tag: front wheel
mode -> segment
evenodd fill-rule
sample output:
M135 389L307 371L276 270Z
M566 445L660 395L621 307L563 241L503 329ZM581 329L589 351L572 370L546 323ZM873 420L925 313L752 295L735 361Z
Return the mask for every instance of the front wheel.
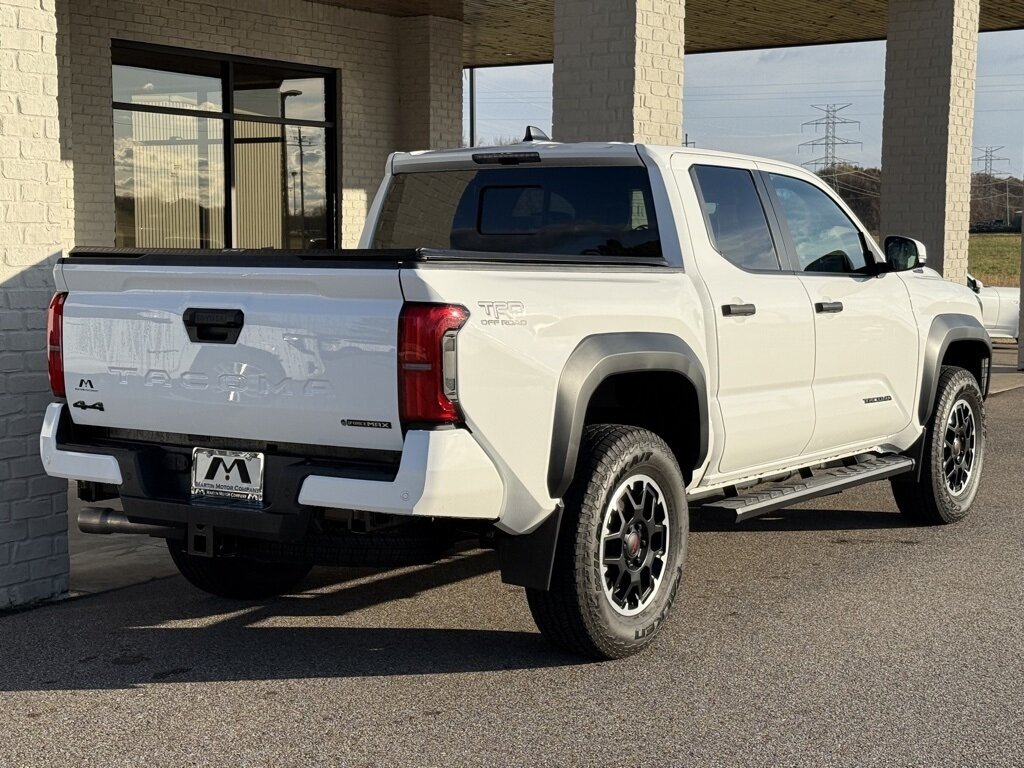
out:
M683 476L671 451L661 438L649 431L631 426L595 425L584 430L576 476L564 500L565 505L549 591L526 589L530 610L542 634L555 645L578 654L602 659L621 658L637 652L649 645L665 621L682 577L688 531L688 513Z
M945 366L941 370L933 416L926 429L919 475L901 476L891 481L894 497L901 513L914 523L929 525L953 523L966 517L977 494L983 465L985 442L985 429L983 399L979 385L971 373L959 367Z

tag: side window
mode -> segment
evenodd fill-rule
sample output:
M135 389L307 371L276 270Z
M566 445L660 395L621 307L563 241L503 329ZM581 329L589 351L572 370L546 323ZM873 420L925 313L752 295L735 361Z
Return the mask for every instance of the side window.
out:
M771 233L752 174L743 169L714 166L694 166L693 173L712 241L719 252L732 264L747 270L780 270L780 264Z
M868 260L859 231L839 206L822 190L806 181L782 175L770 174L771 182L781 207L781 213L788 227L795 249L800 270L809 272L854 273L866 271Z

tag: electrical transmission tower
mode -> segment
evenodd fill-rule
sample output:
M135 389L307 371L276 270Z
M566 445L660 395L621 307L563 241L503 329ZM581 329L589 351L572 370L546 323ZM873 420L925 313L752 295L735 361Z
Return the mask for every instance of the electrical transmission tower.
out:
M1009 158L999 157L995 154L1002 150L1005 146L974 147L982 154L974 158L973 162L983 164L983 174L986 181L979 181L979 188L975 190L975 184L972 180L972 197L979 199L983 202L998 197L1002 197L1004 201L1004 216L1003 221L1008 224L1010 220L1010 187L1008 174L993 170L996 162L1009 162ZM991 194L995 186L999 184L999 176L1005 177L1001 179L1005 188L1002 194Z
M999 162L1008 162L1009 158L999 157L995 154L1005 148L1003 146L988 146L984 147L976 147L975 149L983 154L973 159L975 163L980 162L984 164L984 174L990 177L995 176L994 167L994 163Z
M832 174L832 186L836 187L837 177L837 165L850 162L837 155L837 147L853 145L863 146L861 142L852 140L838 135L837 129L841 126L852 125L860 125L859 121L851 120L838 114L852 104L837 104L813 105L811 106L823 113L823 117L803 123L802 128L813 127L816 132L822 132L821 136L800 144L798 150L808 147L813 151L823 151L822 155L802 164L816 170L830 169Z

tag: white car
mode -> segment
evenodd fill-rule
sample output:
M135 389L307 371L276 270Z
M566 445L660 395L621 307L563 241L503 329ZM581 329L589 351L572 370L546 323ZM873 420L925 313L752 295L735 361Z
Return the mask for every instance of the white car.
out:
M978 296L982 306L983 322L990 335L996 337L1017 339L1019 333L1020 303L1020 288L986 286L979 280L968 274L968 285Z
M314 564L381 565L437 559L460 536L496 547L504 580L524 587L541 633L563 648L598 658L622 657L645 647L657 635L682 582L691 504L743 520L867 482L890 479L899 510L914 524L950 523L966 516L978 492L985 451L984 408L992 349L974 294L924 266L924 247L909 238L889 237L881 250L844 202L813 173L775 161L674 147L534 142L508 147L397 154L390 159L357 251L169 251L78 249L57 263L47 342L54 401L41 428L41 456L49 474L79 480L79 494L90 502L119 497L122 508L88 507L78 518L82 530L162 536L187 580L222 597L260 597L293 589Z

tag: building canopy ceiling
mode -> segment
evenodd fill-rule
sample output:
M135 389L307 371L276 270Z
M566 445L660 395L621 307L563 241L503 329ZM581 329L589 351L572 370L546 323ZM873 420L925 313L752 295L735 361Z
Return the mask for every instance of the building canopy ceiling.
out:
M876 40L886 37L888 0L686 0L686 53L695 53ZM464 64L469 67L547 62L553 59L552 33L554 0L359 0L318 0L325 3L396 16L434 15L464 20L465 24ZM1020 0L981 0L981 32L1024 28L1024 3Z

